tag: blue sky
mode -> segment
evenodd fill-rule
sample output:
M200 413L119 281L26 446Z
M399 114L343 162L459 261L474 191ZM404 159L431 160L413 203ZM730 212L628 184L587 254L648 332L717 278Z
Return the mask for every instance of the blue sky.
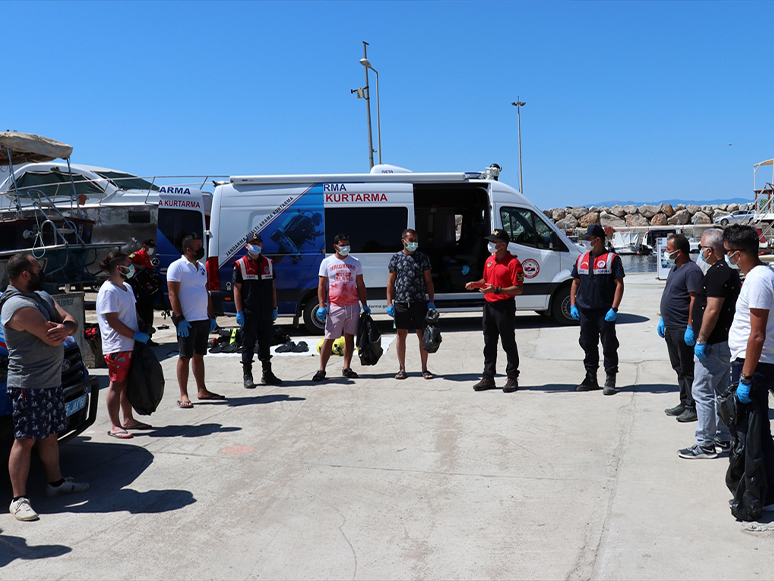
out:
M322 173L369 171L365 103L349 93L364 83L361 40L370 42L368 57L380 76L383 161L418 171L472 171L496 162L503 166L502 181L518 186L516 96L527 102L521 114L525 194L542 207L586 204L605 200L714 199L752 196L752 164L774 157L770 77L772 3L708 2L2 2L6 86L0 94L1 128L37 133L74 145L73 162L106 166L143 175ZM374 140L376 144L375 81L371 74Z

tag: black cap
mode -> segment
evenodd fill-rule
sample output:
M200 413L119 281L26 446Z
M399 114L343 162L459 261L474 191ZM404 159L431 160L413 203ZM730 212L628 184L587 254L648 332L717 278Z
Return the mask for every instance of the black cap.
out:
M599 225L589 225L586 233L582 238L587 239L593 237L598 237L604 240L606 236L604 229Z
M248 233L246 237L246 241L248 244L254 242L262 242L262 238L261 237L257 232L252 232L252 231Z
M156 246L155 239L146 239L143 243L143 245L153 248L157 247Z
M495 229L492 234L485 237L486 240L494 242L499 241L503 241L509 244L510 240L508 233L502 229Z

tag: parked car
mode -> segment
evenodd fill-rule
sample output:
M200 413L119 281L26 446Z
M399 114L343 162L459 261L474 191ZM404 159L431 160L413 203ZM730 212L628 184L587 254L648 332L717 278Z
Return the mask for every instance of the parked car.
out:
M78 344L73 337L67 337L63 345L64 355L62 366L62 382L66 409L67 423L66 430L58 435L59 442L63 443L79 435L95 422L97 411L99 384L98 378L90 376L83 362ZM13 439L12 404L7 391L8 352L1 325L0 327L0 448L7 448Z
M725 227L729 224L747 224L751 223L755 216L755 212L752 210L736 210L729 214L717 217L712 221Z

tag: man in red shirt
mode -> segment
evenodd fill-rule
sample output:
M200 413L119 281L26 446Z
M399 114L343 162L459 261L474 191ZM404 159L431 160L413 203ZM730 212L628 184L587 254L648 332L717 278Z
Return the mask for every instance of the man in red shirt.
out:
M496 363L498 339L502 339L502 344L507 356L507 381L503 388L506 393L514 392L518 389L519 359L515 335L515 296L522 294L524 276L521 262L508 251L509 235L505 230L497 229L487 237L491 256L487 258L482 280L467 283L466 288L470 290L477 289L486 296L483 314L484 354L484 370L482 379L474 386L474 390L479 391L495 388Z

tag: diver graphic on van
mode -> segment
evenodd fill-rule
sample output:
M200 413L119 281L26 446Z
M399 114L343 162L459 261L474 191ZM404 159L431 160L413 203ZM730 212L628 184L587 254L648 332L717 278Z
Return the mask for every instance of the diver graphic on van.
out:
M271 233L270 238L277 244L278 248L274 262L278 263L287 255L291 255L291 264L295 264L302 259L302 248L304 244L318 245L318 239L324 235L323 231L315 229L322 224L322 214L318 212L312 212L308 210L298 210L286 219L283 224Z

